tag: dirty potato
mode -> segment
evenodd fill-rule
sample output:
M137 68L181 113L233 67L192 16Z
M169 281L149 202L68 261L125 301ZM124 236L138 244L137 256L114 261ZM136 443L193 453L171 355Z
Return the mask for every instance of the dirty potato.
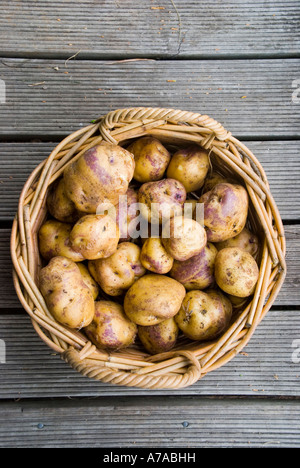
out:
M141 183L160 180L164 175L170 160L171 156L169 152L159 140L151 136L145 136L131 143L127 150L134 155L135 162L134 179Z
M79 219L72 229L70 235L70 242L73 250L81 254L84 259L91 260L106 258L113 254L116 251L119 240L119 229L114 219L108 215L95 215L86 215Z
M58 256L63 256L72 260L76 262L80 262L84 260L83 255L79 252L75 251L72 247L70 240L70 236L72 229L73 225L54 220L47 220L41 227L38 234L39 240L39 250L43 258L48 261L52 258Z
M176 323L185 336L192 340L199 341L212 340L221 334L226 325L226 316L224 307L221 301L217 300L206 293L206 292L198 290L188 291L183 301L181 307L175 318Z
M167 276L152 273L145 275L136 281L126 293L124 301L124 309L126 314L132 321L138 325L146 326L155 325L163 321L176 315L180 307L186 292L182 284Z
M94 280L89 271L87 266L85 264L81 263L77 263L77 264L79 268L83 279L85 283L89 288L92 293L94 300L96 300L99 294L100 290L99 286L95 280Z
M244 228L247 220L249 200L248 199L248 194L245 188L241 185L225 183L219 183L212 190L202 195L199 200L199 203L204 203L204 224L206 228L207 238L209 242L220 242L226 240L239 234Z
M105 293L111 296L118 296L130 288L135 281L146 273L146 270L140 260L141 249L138 245L128 242L121 242L118 246L116 251L108 258L89 261L88 266L89 270L93 277Z
M67 223L71 223L75 222L78 218L77 211L74 204L67 195L65 189L65 184L63 178L61 178L52 185L49 192L47 199L47 207L49 212L56 220Z
M137 325L130 321L127 317L121 304L116 303L112 301L102 300L95 302L95 313L92 321L84 330L88 338L94 343L97 348L102 349L110 350L110 351L122 349L127 347L134 343L137 333Z
M120 146L104 141L98 145L88 150L76 160L66 167L64 174L65 190L67 195L73 202L79 211L91 214L99 213L99 207L105 204L117 205L119 201L119 196L126 194L130 181L132 180L135 166L133 155L131 153Z
M40 275L40 291L44 298L50 312L57 321L62 324L73 329L80 329L90 324L94 316L95 308L94 298L90 289L86 284L76 263L64 257L59 256L51 259L48 265L41 270Z
M236 247L228 247L219 251L215 260L215 278L217 283L221 290L231 295L239 297L248 297L254 292L257 281L258 281L259 271L258 265L252 255L244 250Z
M172 157L167 170L167 177L175 179L181 182L184 186L187 193L199 190L203 185L210 166L208 151L196 145L193 145L186 148L179 149Z
M143 266L148 270L155 273L160 274L167 274L171 269L173 265L174 259L168 253L165 249L160 238L151 237L146 239L142 246L141 255L140 259Z
M172 268L170 272L170 276L184 285L187 290L201 289L199 290L205 289L213 285L215 280L214 277L214 270L215 258L218 252L215 246L211 243L207 243L200 253L185 261L181 261L175 260Z
M177 341L179 329L173 317L163 321L156 325L148 326L138 326L138 336L145 349L151 354L157 354L169 351L174 347Z

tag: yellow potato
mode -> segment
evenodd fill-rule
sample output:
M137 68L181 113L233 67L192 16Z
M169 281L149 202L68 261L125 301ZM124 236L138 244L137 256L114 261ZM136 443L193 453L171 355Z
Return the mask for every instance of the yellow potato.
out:
M124 301L124 310L129 319L138 325L147 326L155 325L165 320L174 316L179 310L186 291L184 287L178 282L168 276L155 274L150 273L145 275L136 281L126 293Z
M205 289L214 284L214 268L215 258L218 251L212 243L207 243L200 253L185 261L181 261L175 260L172 268L170 272L170 276L183 284L187 290Z
M205 291L208 295L216 300L221 302L224 308L225 312L226 320L225 327L226 329L229 324L232 317L233 307L233 306L229 298L223 293L219 290L214 289L210 288L212 289L208 289Z
M162 230L162 243L168 253L175 259L180 261L184 261L200 253L207 243L207 239L205 230L196 220L181 216L178 216L171 218L169 223L165 223Z
M217 172L213 171L212 172L208 174L204 182L204 184L202 188L202 192L203 194L213 189L217 184L221 183L225 183L229 182L230 183L235 183L230 179L226 178L222 175Z
M144 275L146 271L140 260L141 249L138 245L128 242L121 242L118 246L114 254L107 258L91 261L89 261L88 267L90 272L105 293L111 296L119 296L129 288L139 278Z
M86 215L79 219L72 229L70 236L70 242L73 250L82 255L84 259L91 260L106 258L113 254L117 248L119 240L119 229L114 219L107 214L105 215L95 215Z
M94 280L89 271L87 266L85 264L81 263L77 263L84 281L87 286L88 286L92 293L94 300L96 300L99 294L100 290L99 286L95 280Z
M204 203L204 224L206 228L207 238L209 242L220 242L226 240L239 234L244 228L247 220L249 200L247 191L243 186L235 184L221 183L216 185L212 190L202 195L199 200L199 203Z
M41 254L44 259L48 261L52 258L58 256L63 256L68 258L76 262L80 262L84 260L84 258L81 253L75 251L72 247L70 241L70 236L72 229L72 225L68 224L55 220L47 220L41 227L39 231L39 249Z
M226 325L226 315L224 307L221 301L207 294L206 292L198 290L188 291L183 301L181 307L175 318L176 323L185 336L192 340L199 341L212 340L221 334Z
M160 238L151 237L151 238L146 239L142 247L140 260L143 266L148 270L158 274L164 274L168 273L171 269L173 265L174 260L168 253L165 249Z
M221 242L215 243L216 249L221 250L227 247L237 247L242 249L248 252L254 257L256 256L259 250L259 240L257 236L249 231L246 227L237 236L233 237Z
M119 201L119 196L126 194L129 184L133 177L134 169L135 165L133 155L122 147L114 144L104 141L98 145L86 151L83 155L66 167L64 172L65 190L67 195L73 202L79 211L94 214L99 212L99 207L106 203L117 205Z
M175 346L178 337L179 329L176 323L174 317L163 321L156 325L148 326L138 326L138 336L145 349L151 354L157 354L169 351Z
M78 218L77 211L73 202L69 198L66 194L65 189L65 184L63 178L55 182L52 186L49 192L47 199L47 207L50 214L57 220L62 222L71 223L75 222Z
M183 205L186 199L186 192L184 186L179 182L174 179L166 178L155 182L149 182L142 185L139 190L138 195L138 200L141 205L140 208L142 216L150 222L148 223L162 223L171 217L176 216L182 213Z
M167 177L175 179L181 182L184 186L187 193L198 190L202 187L210 166L208 152L197 145L192 145L190 147L178 150L172 157L167 170Z
M93 320L84 330L87 336L99 349L116 350L122 349L127 347L134 343L137 333L137 326L127 318L121 305L112 301L101 300L95 303L95 312Z
M91 291L84 281L79 268L76 263L64 257L59 256L51 259L48 265L41 270L40 275L40 291L44 298L50 312L58 322L72 329L80 329L90 324L93 319L95 310L95 302Z
M236 247L228 247L219 251L216 257L215 264L215 278L220 289L231 295L239 297L247 297L253 294L259 275L259 270L255 259L246 251Z
M169 163L171 156L169 152L159 140L151 136L145 136L133 142L127 149L134 155L135 161L134 179L142 183L159 180L163 177Z

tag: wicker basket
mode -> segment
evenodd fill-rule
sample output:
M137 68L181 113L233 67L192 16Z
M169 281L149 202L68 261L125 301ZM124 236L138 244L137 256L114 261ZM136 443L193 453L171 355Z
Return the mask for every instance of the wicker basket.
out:
M37 167L26 182L20 197L18 211L13 224L11 239L11 254L14 268L13 275L15 288L21 304L27 312L38 335L73 368L85 376L107 383L125 386L159 389L176 389L192 385L206 374L224 365L245 347L256 328L274 302L286 276L284 228L279 213L270 191L266 175L260 163L248 148L223 128L221 124L206 115L178 110L158 108L128 108L114 111L70 135L57 145L48 158ZM247 188L250 201L249 216L250 228L260 237L262 246L259 262L259 277L254 295L234 315L231 325L217 340L206 343L190 342L182 337L172 351L151 357L138 343L126 350L110 353L97 349L83 333L65 328L53 319L38 288L38 275L41 264L38 248L37 233L47 213L45 202L49 186L61 175L68 164L89 149L104 140L125 146L131 139L148 134L155 136L163 142L176 148L195 142L209 150L212 167L225 175L233 176Z

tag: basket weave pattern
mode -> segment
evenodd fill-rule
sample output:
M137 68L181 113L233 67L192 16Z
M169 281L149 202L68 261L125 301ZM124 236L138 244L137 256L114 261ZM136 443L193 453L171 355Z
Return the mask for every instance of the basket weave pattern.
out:
M13 275L15 289L22 305L30 317L34 328L43 341L56 352L73 368L84 375L100 381L117 385L157 389L176 389L192 385L206 374L224 365L245 347L257 327L274 302L284 281L286 274L284 228L277 208L271 193L265 172L257 159L247 147L224 129L222 125L206 115L173 109L151 108L128 108L114 111L70 135L57 145L48 158L35 169L25 184L20 197L17 215L14 220L11 236L11 254L14 268ZM209 150L212 164L225 175L235 176L247 189L250 201L249 217L252 231L260 235L262 246L259 262L259 277L254 295L239 312L228 329L216 340L206 343L189 342L182 339L171 352L151 356L137 345L122 351L108 353L98 349L80 332L66 328L53 319L38 288L38 277L41 266L37 234L46 214L46 198L50 185L62 175L65 168L88 149L98 144L103 140L122 145L135 138L150 134L168 144L180 146L197 143Z

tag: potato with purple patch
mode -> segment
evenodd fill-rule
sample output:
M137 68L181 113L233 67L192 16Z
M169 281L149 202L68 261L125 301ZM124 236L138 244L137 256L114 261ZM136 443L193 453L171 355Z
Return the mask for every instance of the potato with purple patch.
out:
M208 154L209 152L195 144L186 148L179 149L172 157L167 170L167 177L175 179L181 182L184 186L187 193L199 190L203 185L210 166L210 162Z
M242 249L249 253L254 257L258 254L259 248L259 240L257 236L251 232L246 228L245 228L236 236L221 242L215 243L216 249L221 250L227 247L237 247Z
M167 274L171 269L173 265L174 259L168 253L165 249L160 238L151 237L146 239L142 246L141 255L140 259L143 266L148 270L155 273L160 274Z
M169 152L159 140L151 136L145 136L131 143L127 150L131 152L134 156L135 162L134 179L140 183L144 183L152 181L156 181L162 179L164 175L171 158L171 156Z
M67 223L71 223L75 222L78 218L77 211L74 204L67 195L65 189L65 183L63 178L61 178L52 185L50 189L49 194L47 198L47 207L49 212L56 220Z
M207 238L205 230L198 222L190 218L181 216L177 216L170 219L169 223L166 222L162 230L162 243L168 253L175 259L180 261L184 261L196 255L198 255L205 246L207 242Z
M107 258L115 252L117 248L119 240L119 229L114 219L110 215L106 214L107 215L87 215L79 219L77 223L74 225L70 234L70 242L73 249L75 251L82 255L84 259L90 260L94 260L102 258Z
M118 145L102 141L100 144L88 150L76 160L67 166L64 172L65 191L67 195L73 202L79 211L92 214L99 213L99 206L106 204L118 205L119 199L119 195L126 195L130 181L132 180L135 166L133 154Z
M174 317L163 321L156 325L150 326L138 326L138 336L145 349L152 355L170 351L176 344L179 332L179 328L175 321Z
M226 314L224 306L220 300L210 296L206 292L198 290L188 291L183 301L181 307L175 318L176 323L185 336L192 340L199 341L213 340L220 335L226 326Z
M47 220L41 227L38 234L39 242L39 250L43 258L48 261L52 258L58 256L63 256L72 260L75 262L80 262L84 260L83 255L79 252L75 251L72 247L70 240L70 236L72 229L73 225L54 220Z
M154 274L150 273L145 275L137 280L126 293L124 301L124 310L129 319L138 325L147 326L155 325L167 319L175 316L179 310L186 291L182 284L171 278L165 275Z
M137 327L125 314L122 305L111 301L102 300L95 302L95 313L91 324L84 329L87 336L94 344L97 348L112 351L129 347L130 345L134 343L137 333Z
M212 190L204 194L200 197L199 202L204 204L204 223L206 230L208 242L220 242L226 240L239 234L244 228L247 220L249 203L248 194L245 188L241 185L225 183L219 183Z
M216 257L215 264L215 278L217 283L221 290L231 295L239 297L247 297L253 294L259 277L259 269L257 263L250 253L246 252L246 251L236 247L228 247L219 251Z
M72 329L80 329L89 325L93 319L95 310L95 302L91 291L84 281L79 268L76 263L64 257L59 256L51 259L49 264L40 271L40 291L44 298L50 312L58 322Z
M214 274L214 268L215 258L218 251L212 243L207 243L200 253L185 261L179 261L175 260L172 268L170 272L170 276L184 285L187 290L201 289L199 290L205 289L213 285L215 281Z
M214 188L217 184L222 183L234 183L233 180L227 178L215 171L213 171L209 174L208 174L205 180L204 184L202 188L202 193L204 193L208 192Z
M118 296L120 295L130 288L135 281L146 273L146 270L142 264L140 258L141 250L138 245L128 242L121 242L118 246L116 251L108 258L90 261L88 264L89 271L93 277L105 293L111 296Z
M157 224L162 223L172 217L177 216L182 213L184 203L186 199L186 191L184 187L180 182L173 179L166 178L158 181L150 182L143 184L140 188L138 194L138 198L140 206L141 215L150 223L152 222Z

